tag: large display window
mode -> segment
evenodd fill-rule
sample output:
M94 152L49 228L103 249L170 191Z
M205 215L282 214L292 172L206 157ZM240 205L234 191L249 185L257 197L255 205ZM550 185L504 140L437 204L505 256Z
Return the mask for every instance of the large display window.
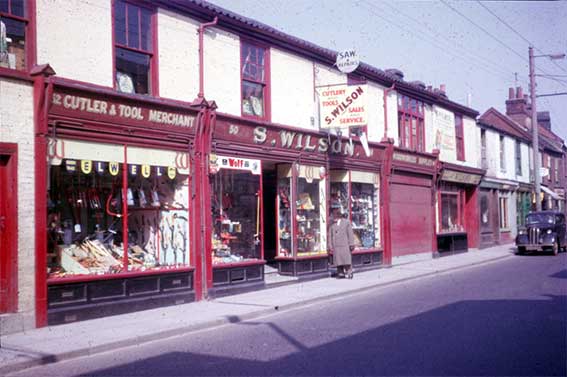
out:
M439 233L450 233L463 232L465 231L464 222L464 199L465 191L452 184L444 183L441 188L439 198L439 212L440 216L439 227ZM481 199L481 208L483 204Z
M326 254L326 231L327 227L326 222L327 211L326 204L325 168L321 166L312 166L296 164L283 164L278 166L278 184L277 207L278 216L277 220L278 226L278 257L300 257Z
M84 275L98 275L148 271L186 267L190 265L189 238L189 167L188 154L184 152L144 148L70 140L50 139L49 143L48 224L48 273L50 278Z
M374 173L354 171L336 170L332 170L330 175L331 177L330 190L330 204L331 210L338 209L343 213L348 213L351 221L355 238L355 243L357 248L363 250L380 248L380 197L379 176Z
M213 156L211 160L210 183L211 193L212 225L212 260L214 265L253 261L263 259L262 251L261 222L261 161L223 156Z

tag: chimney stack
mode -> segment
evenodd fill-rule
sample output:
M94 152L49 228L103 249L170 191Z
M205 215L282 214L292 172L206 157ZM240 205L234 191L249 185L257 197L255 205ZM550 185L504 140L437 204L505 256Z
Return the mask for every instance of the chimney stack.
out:
M522 125L526 124L526 119L531 117L530 110L529 112L528 96L524 95L522 87L516 87L514 92L514 88L509 88L509 98L506 102L506 114L513 120L519 124Z

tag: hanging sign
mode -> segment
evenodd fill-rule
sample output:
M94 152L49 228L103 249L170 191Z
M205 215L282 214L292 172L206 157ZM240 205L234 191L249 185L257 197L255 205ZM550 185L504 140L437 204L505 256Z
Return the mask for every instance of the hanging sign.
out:
M112 176L117 176L120 170L119 167L119 163L117 162L109 162L109 171Z
M174 179L176 176L177 171L175 167L170 166L168 167L167 168L167 174L170 179Z
M215 155L210 155L210 172L214 174L219 170L222 169L245 170L250 172L255 175L261 175L261 161L259 160L241 158Z
M104 174L105 170L105 163L99 161L94 163L95 171L98 175Z
M345 85L322 86L317 89L319 101L320 115L321 123L319 128L345 128L362 126L367 125L367 105L366 101L367 85L357 85L353 86Z
M85 174L90 174L92 171L92 166L93 168L92 161L90 160L81 160L81 171Z
M139 167L138 165L129 165L129 173L130 175L136 177L138 173Z
M66 170L69 172L75 172L77 169L77 161L75 160L66 160L65 162Z
M344 73L350 73L354 71L359 67L360 61L356 50L352 49L347 49L342 51L337 54L336 61L336 65L339 70Z
M141 167L141 173L144 178L149 178L151 173L151 169L150 165L144 164Z

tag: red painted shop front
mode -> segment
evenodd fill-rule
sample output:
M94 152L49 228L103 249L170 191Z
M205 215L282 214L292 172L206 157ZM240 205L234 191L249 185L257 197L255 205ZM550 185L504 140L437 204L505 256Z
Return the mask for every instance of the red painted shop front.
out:
M322 133L252 121L225 115L218 115L212 143L209 177L211 190L211 242L210 246L211 270L211 287L217 294L238 289L247 289L263 285L265 264L272 266L282 275L315 277L328 275L327 233L329 225L330 206L342 200L345 214L350 216L359 228L359 245L354 258L359 267L375 266L382 263L380 200L380 165L384 154L382 145L371 146L372 154L367 157L361 144L344 138L340 139ZM362 215L362 208L368 212L366 217Z
M47 160L37 177L37 186L47 192L37 205L46 231L38 241L38 293L37 297L38 325L43 325L41 317L51 325L158 306L178 304L194 300L200 293L199 267L201 258L193 239L199 228L193 212L194 154L191 146L196 133L205 119L199 109L188 104L145 97L120 94L108 89L88 87L52 77L45 85L36 88L39 115L39 129L43 130L35 141L39 150L44 149L43 161Z
M437 248L437 256L449 255L454 253L465 252L470 248L479 248L479 242L479 185L485 170L444 163L441 170L438 190Z
M437 164L436 157L428 154L418 153L409 153L402 150L394 150L392 158L392 174L390 180L390 212L392 247L392 254L394 258L413 254L430 253L435 250L434 239L435 224L434 217L434 182Z

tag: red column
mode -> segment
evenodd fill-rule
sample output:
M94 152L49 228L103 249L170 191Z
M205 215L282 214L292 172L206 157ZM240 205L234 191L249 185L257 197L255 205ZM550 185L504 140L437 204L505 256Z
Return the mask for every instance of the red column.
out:
M35 208L34 212L35 220L35 310L37 327L42 327L47 325L47 211L47 171L46 167L47 151L48 117L49 106L51 102L52 85L48 84L48 77L55 74L49 65L35 66L30 72L34 80L34 113L35 135L34 145L35 175Z
M475 186L466 190L465 195L465 221L468 240L468 248L479 248L480 238L480 223L479 200L479 187Z
M386 265L392 265L392 251L390 205L390 180L392 169L392 163L394 147L392 141L387 141L386 148L384 155L384 160L382 165L381 178L381 206L382 228L383 258L383 263Z

